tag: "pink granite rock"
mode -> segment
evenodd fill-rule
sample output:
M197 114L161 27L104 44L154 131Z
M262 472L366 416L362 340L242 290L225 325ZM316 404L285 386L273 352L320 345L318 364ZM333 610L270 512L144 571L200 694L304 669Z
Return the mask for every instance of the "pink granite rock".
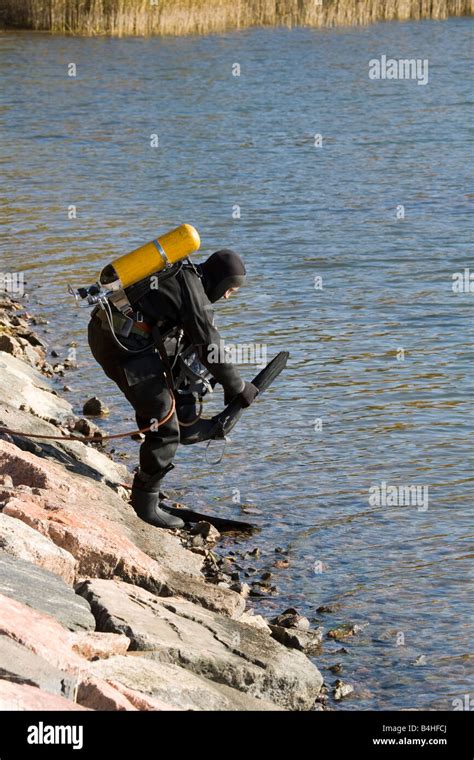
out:
M96 658L106 658L112 655L122 655L126 653L130 645L130 639L126 636L121 634L102 632L74 632L69 635L69 641L74 652L89 660Z
M25 684L18 684L12 681L0 680L0 710L5 711L81 711L89 709L75 702L56 695L51 694L36 687Z
M105 681L92 678L87 678L79 684L77 694L77 702L84 707L95 710L106 711L136 711L137 709L127 698L124 694Z
M88 662L72 650L70 639L71 633L50 616L39 612L4 595L0 595L0 634L6 635L41 657L52 665L62 670L79 674L85 671Z
M155 531L157 545L172 540L176 541L176 547L166 547L166 565L150 557L129 538L120 513L125 508L122 500L114 494L106 496L114 506L104 503L104 493L94 481L67 473L61 465L25 452L6 442L0 440L0 475L9 472L16 487L27 489L12 492L0 489L4 504L3 513L20 520L50 539L58 546L70 553L77 560L77 574L79 578L96 577L110 579L116 577L160 595L179 594L208 608L237 618L245 609L245 600L234 591L207 583L196 572L194 555L186 550L166 531L146 526L148 531ZM173 549L176 556L176 570L172 554Z
M32 528L21 520L14 518L7 514L0 513L0 548L8 554L16 558L26 560L57 574L62 577L67 584L74 585L77 562L71 554L57 545L48 538Z
M185 709L171 705L160 699L127 687L117 681L109 680L108 683L123 694L139 711L179 711Z

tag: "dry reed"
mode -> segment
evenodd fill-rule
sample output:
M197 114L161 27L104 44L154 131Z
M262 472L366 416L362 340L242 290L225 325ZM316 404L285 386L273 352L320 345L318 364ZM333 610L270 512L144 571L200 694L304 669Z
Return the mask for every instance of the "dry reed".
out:
M367 24L378 21L420 19L425 18L444 19L450 16L473 15L474 0L0 0L0 20L7 26L81 35L169 35L204 34L254 26L273 26L277 25L317 27Z

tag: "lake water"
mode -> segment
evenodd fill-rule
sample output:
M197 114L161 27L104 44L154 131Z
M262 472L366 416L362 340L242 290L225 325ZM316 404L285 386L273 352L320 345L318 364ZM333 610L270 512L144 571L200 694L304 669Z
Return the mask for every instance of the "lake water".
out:
M0 270L25 272L32 311L49 318L49 344L65 358L70 340L77 341L78 369L65 376L78 412L84 399L97 393L112 407L106 430L127 430L135 426L130 409L90 357L86 340L87 310L77 310L65 287L92 283L106 262L186 220L200 229L203 246L198 261L221 246L240 250L248 265L249 283L233 300L217 307L218 324L227 341L265 343L269 357L283 348L292 351L288 369L243 418L218 466L219 448L183 447L167 483L179 489L188 505L235 518L248 515L262 530L241 548L261 548L260 566L272 568L277 545L289 550L290 568L272 569L280 594L254 599L255 610L271 616L291 605L327 630L346 622L361 624L364 630L343 645L327 640L317 662L330 686L336 678L327 667L341 661L344 680L356 686L354 695L341 704L344 709L453 709L452 700L472 691L472 517L472 292L453 293L452 276L468 267L472 240L468 214L473 134L467 110L473 101L467 66L473 27L467 18L333 30L265 30L178 39L76 39L26 33L0 35L3 139L2 228L5 233ZM368 61L381 56L429 60L429 82L369 80ZM427 487L429 502L400 506L369 503L370 487L387 485ZM136 464L137 443L124 442L115 447ZM241 370L249 380L258 370L248 365ZM77 77L67 76L69 63L76 63ZM158 134L159 147L150 147L150 135ZM69 206L76 206L76 218L68 219ZM241 65L240 77L232 75L235 62ZM322 604L334 611L317 613Z

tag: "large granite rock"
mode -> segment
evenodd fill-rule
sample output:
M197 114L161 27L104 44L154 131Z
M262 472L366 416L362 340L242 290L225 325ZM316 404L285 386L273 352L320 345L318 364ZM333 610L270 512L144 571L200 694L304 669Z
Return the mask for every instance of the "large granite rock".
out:
M75 589L89 601L99 630L123 633L131 640L130 649L145 653L150 658L178 665L215 682L223 683L257 698L264 699L291 710L310 709L320 690L323 680L316 667L300 652L288 650L272 638L268 632L211 611L182 598L170 597L158 597L141 588L120 582L95 579L83 582Z
M3 551L0 551L0 593L39 611L43 612L51 616L71 631L82 630L95 630L95 621L86 600L75 594L73 589L65 583L61 577L30 562L14 558Z
M33 563L62 577L67 584L74 585L77 562L69 552L57 546L49 539L23 522L0 512L0 549L5 553L17 559L25 560Z
M83 711L89 709L80 705L75 702L56 695L53 695L32 685L15 683L11 681L0 680L0 711Z
M73 415L72 407L67 401L51 393L51 386L43 375L20 359L0 350L0 397L2 401L18 409L25 408L37 417L48 420L52 418L64 420Z
M39 457L56 460L67 468L69 472L83 475L98 482L105 482L114 487L119 483L126 482L130 479L128 471L124 465L114 462L104 453L93 446L85 444L79 441L71 441L66 438L58 440L46 440L34 437L35 435L62 436L61 430L55 424L39 418L27 411L18 409L6 401L0 389L0 426L16 431L24 432L29 437L13 434L2 433L1 438L12 442L22 450L35 454ZM57 397L51 394L52 404ZM54 420L62 418L54 416Z
M29 684L50 693L71 699L73 699L75 694L76 679L67 673L53 666L44 659L5 635L0 635L0 679L18 683Z
M179 594L212 609L237 617L244 611L245 601L240 595L226 588L206 583L200 575L202 558L184 548L177 537L165 531L145 524L134 515L131 519L141 524L137 531L147 529L148 534L154 537L156 547L160 547L161 559L155 560L135 545L120 513L132 510L108 488L81 476L68 474L58 464L41 459L4 441L0 441L0 474L10 474L17 490L0 487L0 498L4 504L3 513L23 521L72 555L77 561L78 576L111 578L117 576L128 582L142 586L158 594L168 595Z
M129 654L125 656L117 656L89 664L92 674L105 681L118 690L122 690L126 697L140 709L158 709L153 707L141 707L136 695L141 694L145 705L152 699L151 705L158 700L175 709L199 711L258 711L281 710L278 706L266 700L255 698L223 683L215 682L176 665Z
M80 674L86 671L88 661L73 651L70 638L72 634L50 615L38 611L16 600L0 594L0 635L4 635L25 647L45 660L54 667L72 673Z

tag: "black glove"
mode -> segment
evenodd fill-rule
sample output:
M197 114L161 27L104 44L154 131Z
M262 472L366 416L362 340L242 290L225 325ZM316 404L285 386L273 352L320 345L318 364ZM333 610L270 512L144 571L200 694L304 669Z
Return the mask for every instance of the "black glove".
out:
M225 394L225 403L228 404L232 400L236 399L241 403L242 408L246 408L250 406L255 399L259 392L258 388L250 382L245 382L244 387L241 392L235 395Z

